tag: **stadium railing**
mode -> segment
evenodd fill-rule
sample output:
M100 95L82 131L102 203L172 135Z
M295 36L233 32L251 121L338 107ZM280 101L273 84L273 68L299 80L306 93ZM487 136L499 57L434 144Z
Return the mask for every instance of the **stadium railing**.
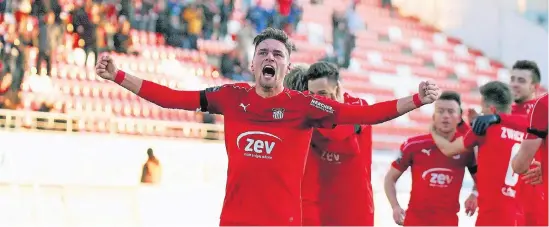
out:
M123 134L149 136L176 137L184 137L202 139L222 139L224 130L222 125L191 122L160 121L156 120L115 117L111 115L105 115L94 113L62 113L40 112L0 109L0 128L8 130L54 131L71 133L76 132L97 132L115 134Z

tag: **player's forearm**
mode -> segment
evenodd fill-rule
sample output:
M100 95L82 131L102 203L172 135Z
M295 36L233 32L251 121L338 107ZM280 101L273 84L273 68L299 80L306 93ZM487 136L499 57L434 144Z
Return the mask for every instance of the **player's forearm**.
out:
M191 110L195 110L200 108L200 91L183 91L175 90L170 88L150 81L144 80L132 75L119 71L116 76L114 81L123 87L144 99L164 108Z
M422 105L418 95L416 95L400 99L377 103L373 105L367 106L345 105L336 114L336 124L361 124L370 125L382 123L396 118Z
M400 207L397 197L396 188L396 181L392 180L393 179L388 179L388 177L386 177L384 183L384 190L388 200L391 205L391 208Z
M432 137L436 145L439 149L445 156L450 157L458 154L462 152L462 148L461 150L458 145L459 145L460 141L463 143L463 141L462 137L461 137L457 139L452 142L449 141L445 138L435 133L432 133Z
M398 99L397 102L397 111L399 115L395 117L397 117L404 114L409 112L422 106L423 104L420 99L418 94L414 94L414 95Z
M521 174L527 172L534 158L535 154L539 148L540 144L541 146L542 140L540 139L531 139L529 140L524 140L521 145L521 147L517 155L513 158L512 165L514 172Z

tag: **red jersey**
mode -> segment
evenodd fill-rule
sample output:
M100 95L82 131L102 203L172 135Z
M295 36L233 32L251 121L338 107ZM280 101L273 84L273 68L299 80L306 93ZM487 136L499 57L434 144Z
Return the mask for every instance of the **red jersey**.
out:
M318 129L313 134L312 141L313 147L308 158L308 164L312 163L311 167L307 166L303 188L304 199L317 199L314 203L320 206L315 208L304 207L304 214L314 213L318 208L322 225L335 226L373 226L373 195L371 185L371 126L367 125L361 126L346 125L339 126L334 129ZM344 102L351 105L368 105L366 101L351 96L345 92ZM318 168L316 174L308 169ZM304 225L313 225L313 223L304 222Z
M201 106L207 105L207 111L225 115L225 141L228 157L228 163L226 193L223 205L220 224L236 226L241 225L302 225L301 188L307 153L309 149L313 127L332 127L336 124L374 124L389 120L398 116L396 109L397 101L393 100L363 107L343 104L317 96L312 96L296 91L286 89L276 96L265 98L258 95L255 88L245 83L240 83L206 89L200 99ZM140 95L148 94L150 90L140 91ZM171 106L169 102L163 106Z
M402 172L411 166L412 182L412 188L407 212L426 212L435 211L447 214L451 214L455 215L460 209L459 200L459 196L464 176L465 167L472 167L476 165L475 162L474 152L448 157L443 154L438 148L429 134L419 136L410 138L401 145L401 153L398 159L392 163L392 167ZM456 137L462 135L457 131ZM437 225L437 223L432 223L428 225Z
M519 199L523 206L525 217L525 225L530 226L538 225L537 219L539 218L540 206L547 206L546 202L543 200L544 196L543 187L539 187L534 185L526 184L525 181L519 179L519 182L517 186L518 193L517 194ZM511 114L516 115L521 115L528 116L532 110L537 100L538 99L534 99L518 104L513 104ZM535 160L541 161L541 152L536 152L535 156Z
M537 99L530 113L528 118L529 122L529 132L535 131L545 133L545 137L543 137L543 143L539 150L542 167L543 177L545 189L544 192L547 193L547 173L548 167L547 163L548 159L548 146L547 142L548 122L548 97L547 93ZM526 139L532 139L539 138L543 135L537 135L533 133L529 133L526 135Z
M512 158L517 154L520 148L520 144L524 138L525 132L505 124L497 124L488 128L485 137L479 137L470 130L464 137L464 144L466 148L471 148L478 145L478 159L477 186L479 194L478 200L479 210L477 221L477 225L516 225L522 223L521 216L518 215L522 213L522 206L516 198L516 187L519 180L519 175L514 172L511 165ZM497 217L506 217L507 223L488 221L497 219Z

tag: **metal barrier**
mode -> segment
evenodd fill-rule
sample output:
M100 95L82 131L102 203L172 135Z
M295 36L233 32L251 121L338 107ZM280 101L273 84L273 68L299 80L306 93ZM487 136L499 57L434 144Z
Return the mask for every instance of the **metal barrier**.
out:
M224 130L223 125L217 124L208 124L192 122L182 122L116 117L111 115L92 113L59 113L11 110L0 109L0 128L9 130L53 131L70 133L77 132L95 132L115 134L123 134L147 136L180 137L202 139L223 139L224 135Z

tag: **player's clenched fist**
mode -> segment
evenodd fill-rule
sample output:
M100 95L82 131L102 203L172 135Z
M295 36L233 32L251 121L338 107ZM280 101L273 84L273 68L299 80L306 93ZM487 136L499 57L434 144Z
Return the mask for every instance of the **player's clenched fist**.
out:
M117 70L111 57L107 55L102 55L98 60L96 67L96 74L100 76L101 78L109 80L114 80L116 73Z
M428 104L432 103L438 99L441 93L440 89L434 82L430 81L424 81L419 84L419 95L420 99L423 104Z

